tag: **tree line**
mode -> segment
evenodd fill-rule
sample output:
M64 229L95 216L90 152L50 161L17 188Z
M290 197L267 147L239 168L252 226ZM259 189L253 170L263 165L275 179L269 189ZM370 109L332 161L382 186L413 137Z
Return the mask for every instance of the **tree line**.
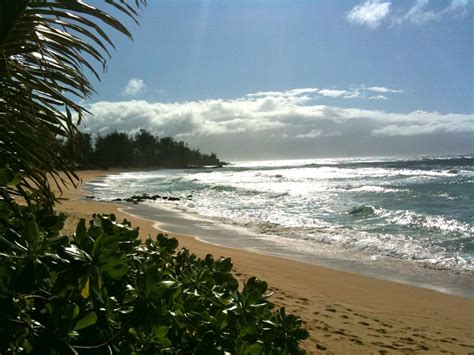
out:
M176 168L184 168L210 166L221 166L225 164L218 159L215 153L205 154L196 149L189 148L188 143L169 137L160 138L141 128L137 134L133 135L115 131L103 136L99 135L94 142L91 134L79 132L72 138L62 142L62 148L61 153L65 159L69 159L78 169L103 168L153 168L157 167Z

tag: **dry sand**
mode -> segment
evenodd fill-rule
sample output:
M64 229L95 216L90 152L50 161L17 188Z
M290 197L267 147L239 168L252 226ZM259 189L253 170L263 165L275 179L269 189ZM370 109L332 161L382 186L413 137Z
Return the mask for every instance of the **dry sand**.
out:
M430 290L376 279L342 271L338 271L290 260L206 244L188 236L172 235L179 240L180 246L188 248L200 257L209 253L215 256L230 256L234 264L235 276L241 280L256 276L267 281L274 293L271 299L277 306L284 306L289 312L298 314L305 322L311 337L301 345L310 353L352 353L364 354L409 353L417 352L466 354L474 350L474 300L445 294ZM69 215L67 228L70 233L80 217L91 217L93 213L115 213L119 219L126 218L135 226L139 226L142 238L148 234L155 235L159 232L151 221L128 215L118 210L124 205L84 200L84 191L80 189L64 191L63 197L67 199L56 207ZM100 171L80 172L81 178L86 181L111 173Z

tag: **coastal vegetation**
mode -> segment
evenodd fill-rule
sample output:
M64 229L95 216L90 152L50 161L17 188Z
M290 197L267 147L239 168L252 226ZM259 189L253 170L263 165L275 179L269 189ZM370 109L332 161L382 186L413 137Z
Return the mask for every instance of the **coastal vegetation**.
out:
M171 137L158 138L142 128L137 134L131 135L115 131L106 135L97 137L94 144L91 134L78 132L62 144L62 151L63 159L70 159L77 169L106 168L154 168L158 167L175 168L184 168L210 166L217 167L222 166L224 163L218 159L215 153L207 154L202 153L197 149L190 149L186 142L176 140Z
M238 282L231 273L232 265L230 258L215 259L209 254L202 260L185 249L178 250L178 241L160 234L155 238L148 237L145 242L140 242L138 229L133 229L127 221L118 224L113 215L95 215L87 225L84 219L79 222L74 236L62 235L61 229L65 216L53 214L44 209L16 206L16 211L9 210L2 201L0 219L0 353L27 353L48 354L91 353L149 354L166 353L221 354L227 352L238 354L303 354L297 343L308 336L300 318L286 314L283 308L274 312L266 282L253 278L248 279L240 291Z
M83 69L100 78L91 63L91 57L105 67L112 43L103 28L103 23L129 36L129 32L120 22L105 11L79 0L64 1L0 0L0 310L0 353L76 354L81 353L121 353L134 354L179 353L294 354L303 353L298 343L309 335L298 317L286 314L283 308L275 311L265 282L250 277L241 288L231 273L232 264L229 258L214 260L211 255L201 260L185 249L178 249L177 240L162 235L140 242L138 230L125 221L118 223L113 215L95 215L88 224L82 218L73 236L62 232L65 216L54 211L57 198L51 190L50 180L61 189L67 180L78 183L74 171L78 165L71 159L64 159L62 142L82 138L77 128L87 111L75 100L89 97L94 91ZM107 0L109 7L136 20L138 10L146 1ZM164 137L158 143L178 147L186 145ZM141 132L132 140L140 142L151 138L147 132ZM149 164L146 145L139 154L144 154L139 164ZM94 152L101 151L105 137L98 140ZM174 164L171 157L163 157L162 164ZM112 133L110 137L123 137L121 133ZM129 160L113 164L131 164ZM83 157L94 155L90 150Z

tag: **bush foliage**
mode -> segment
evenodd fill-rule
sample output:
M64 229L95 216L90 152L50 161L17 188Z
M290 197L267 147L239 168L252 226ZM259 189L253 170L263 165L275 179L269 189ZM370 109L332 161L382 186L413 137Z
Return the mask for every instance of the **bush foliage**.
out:
M0 353L32 353L45 354L94 353L155 354L163 353L198 354L302 354L297 342L309 336L298 317L286 314L284 308L273 312L274 305L268 300L269 294L266 282L250 277L240 291L238 282L231 273L232 265L230 258L213 259L211 255L202 260L185 249L178 250L178 241L161 234L142 243L138 238L138 229L132 229L129 222L116 223L114 215L95 215L87 227L84 218L78 223L76 233L71 238L60 233L65 217L31 207L21 207L3 199L0 203Z

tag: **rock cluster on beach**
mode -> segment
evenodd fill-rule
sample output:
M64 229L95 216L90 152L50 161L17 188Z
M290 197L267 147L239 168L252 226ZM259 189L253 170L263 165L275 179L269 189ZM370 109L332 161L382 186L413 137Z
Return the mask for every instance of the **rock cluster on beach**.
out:
M116 202L130 202L134 204L137 204L146 200L152 200L154 201L159 199L163 200L172 201L180 201L181 199L180 197L168 196L162 196L157 194L155 195L151 195L144 193L146 194L138 195L133 195L127 198L116 198L111 201ZM95 196L91 195L87 195L85 199L95 199ZM185 198L190 199L194 196L190 195L189 195Z

